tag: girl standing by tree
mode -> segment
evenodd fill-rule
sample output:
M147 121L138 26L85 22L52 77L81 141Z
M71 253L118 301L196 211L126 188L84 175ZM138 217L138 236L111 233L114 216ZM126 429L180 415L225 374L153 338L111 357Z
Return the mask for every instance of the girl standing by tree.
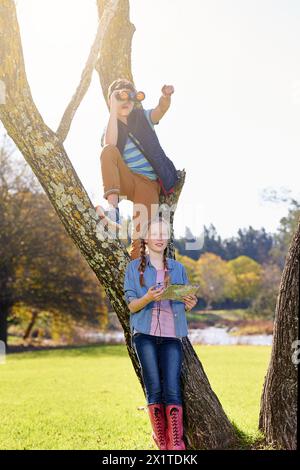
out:
M124 286L125 297L130 311L130 324L132 343L140 363L146 393L149 415L152 428L152 437L160 450L182 450L186 448L183 439L183 413L180 377L182 362L182 338L188 335L185 311L193 309L197 302L197 297L193 295L183 297L183 301L161 300L161 296L168 284L189 284L185 268L181 263L171 258L166 257L166 251L170 234L170 225L164 218L157 218L147 222L144 236L141 240L141 254L139 258L133 260L128 264L125 275ZM146 254L146 245L149 250Z

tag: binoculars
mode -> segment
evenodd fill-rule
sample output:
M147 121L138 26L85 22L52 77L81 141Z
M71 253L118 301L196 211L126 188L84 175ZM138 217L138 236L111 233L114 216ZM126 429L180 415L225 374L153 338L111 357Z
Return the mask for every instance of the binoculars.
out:
M117 99L122 101L123 100L130 100L134 101L139 102L143 101L145 98L145 93L141 91L136 91L138 92L130 91L130 92L123 90L125 91L120 91L120 92L116 94Z

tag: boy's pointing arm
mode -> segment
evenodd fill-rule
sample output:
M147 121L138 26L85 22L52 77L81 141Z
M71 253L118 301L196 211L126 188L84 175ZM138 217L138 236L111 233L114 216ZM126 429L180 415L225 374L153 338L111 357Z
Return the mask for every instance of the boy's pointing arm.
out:
M154 108L151 112L151 119L153 123L153 124L157 124L164 115L170 106L171 100L171 94L174 93L174 87L171 85L164 85L162 88L162 94L159 100L159 103L156 108Z

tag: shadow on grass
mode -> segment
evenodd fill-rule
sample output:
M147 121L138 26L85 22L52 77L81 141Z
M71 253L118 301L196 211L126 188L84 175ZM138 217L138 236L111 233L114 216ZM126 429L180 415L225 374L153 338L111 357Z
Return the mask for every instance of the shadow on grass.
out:
M275 450L277 449L267 443L264 435L258 430L256 435L250 435L246 433L239 428L233 420L232 423L237 437L237 441L235 446L230 450Z

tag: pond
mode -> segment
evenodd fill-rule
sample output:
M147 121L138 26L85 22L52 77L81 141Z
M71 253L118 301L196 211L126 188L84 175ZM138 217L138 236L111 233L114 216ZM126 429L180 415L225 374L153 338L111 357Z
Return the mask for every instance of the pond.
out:
M272 335L266 334L240 335L234 335L230 334L228 328L214 327L213 326L202 329L193 329L189 330L189 338L192 344L226 345L246 344L250 345L272 345Z
M192 344L224 345L235 345L239 344L258 345L272 345L272 335L265 334L247 335L231 335L227 329L228 328L216 327L212 327L214 326L201 329L188 329L188 336ZM85 337L91 341L107 343L124 343L124 335L122 331L112 331L110 332L95 332L87 333Z

